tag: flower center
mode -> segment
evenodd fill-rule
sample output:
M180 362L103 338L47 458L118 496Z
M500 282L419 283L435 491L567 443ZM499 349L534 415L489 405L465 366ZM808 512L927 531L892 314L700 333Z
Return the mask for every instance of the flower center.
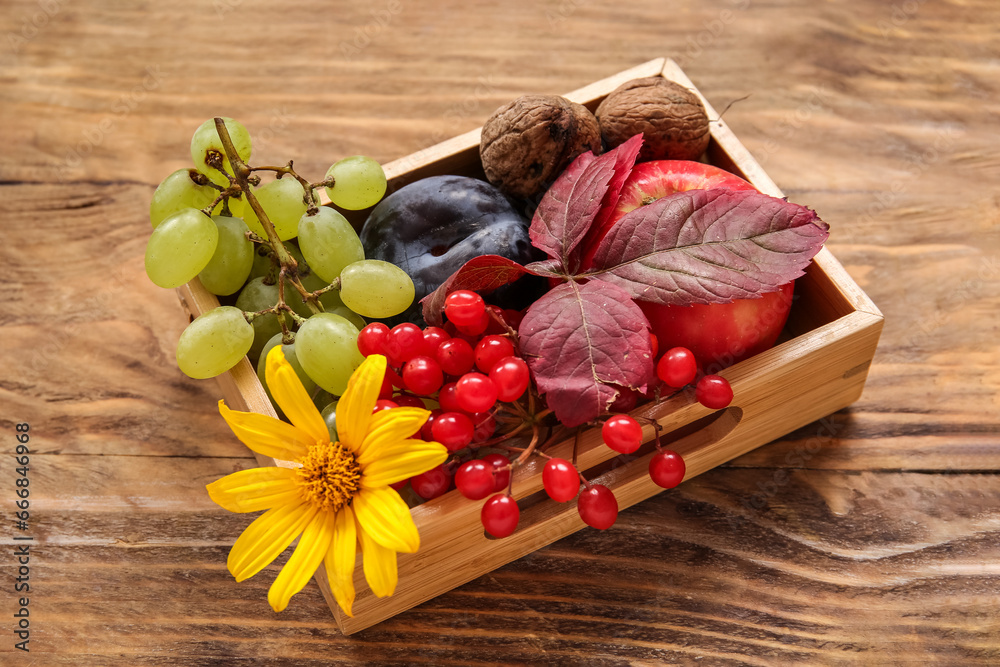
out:
M350 452L339 443L319 442L310 448L307 454L300 461L302 468L297 469L296 481L302 487L304 494L314 505L336 512L350 503L354 496L360 490L361 469Z

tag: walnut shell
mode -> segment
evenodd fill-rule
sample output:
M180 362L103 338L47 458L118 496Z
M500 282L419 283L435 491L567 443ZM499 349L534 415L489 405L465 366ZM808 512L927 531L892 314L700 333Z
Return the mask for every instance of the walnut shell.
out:
M695 160L706 150L710 139L709 122L704 106L694 93L679 85L661 77L647 77L626 82L609 94L596 110L605 144L609 150L621 144L636 134L643 133L645 139L638 160L670 159Z
M586 107L554 95L524 95L497 109L484 125L481 136L480 155L487 179L501 190L516 196L531 197L547 187L575 157L587 151L601 153L601 136L597 119Z

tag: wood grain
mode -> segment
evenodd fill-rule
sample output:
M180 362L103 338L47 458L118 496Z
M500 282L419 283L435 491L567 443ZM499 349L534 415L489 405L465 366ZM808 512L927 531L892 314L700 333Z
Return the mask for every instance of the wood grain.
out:
M813 2L621 3L516 0L498 5L451 2L292 3L222 0L212 3L6 4L0 12L0 273L5 304L0 311L0 428L29 420L33 437L32 655L14 652L9 622L15 610L11 594L2 596L0 663L145 665L482 664L982 664L1000 663L998 460L1000 456L1000 230L997 41L1000 8L994 2ZM187 141L196 124L217 112L235 116L267 137L257 155L263 160L295 160L306 174L320 174L337 157L364 152L387 162L479 126L494 108L520 93L566 91L664 54L676 58L718 110L749 94L725 113L725 120L789 198L816 209L832 226L831 250L887 317L864 396L851 407L630 509L607 534L586 530L357 635L340 636L317 588L310 584L280 616L270 611L265 594L278 565L239 585L224 570L228 546L250 519L213 508L201 490L210 477L255 464L216 415L217 386L184 378L172 365L173 345L186 319L173 293L150 286L142 271L148 197L161 177L186 164ZM0 558L4 591L13 588L14 563ZM16 38L35 15L47 17L31 38ZM0 470L12 480L12 458L4 456ZM349 49L368 27L368 45ZM391 12L386 26L371 12ZM0 491L7 513L13 493Z

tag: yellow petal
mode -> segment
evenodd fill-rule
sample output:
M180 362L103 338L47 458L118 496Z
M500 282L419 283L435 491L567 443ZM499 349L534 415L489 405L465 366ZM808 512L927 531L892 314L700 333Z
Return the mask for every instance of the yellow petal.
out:
M369 426L369 430L357 452L357 461L362 467L382 456L381 452L386 446L391 445L401 440L409 438L419 431L431 413L423 408L407 407L400 407L381 411L372 416Z
M354 499L353 506L358 522L372 539L384 547L398 552L413 553L419 548L420 538L408 507L395 490L388 487L379 488L362 488Z
M333 515L327 511L319 511L306 527L295 550L269 589L268 601L276 613L284 610L292 596L300 591L312 577L328 552L334 533Z
M280 505L297 504L299 497L299 488L293 481L295 473L293 469L274 467L262 467L235 472L206 486L212 500L229 511L242 513L266 510Z
M356 459L363 469L377 460L392 458L403 455L410 451L415 447L418 447L427 442L419 439L405 439L398 440L393 443L382 446L372 453L378 456L370 455L363 457L359 457ZM439 443L433 443L432 444L439 445Z
M350 506L345 506L336 516L335 521L334 536L324 562L331 590L339 606L348 616L353 617L352 607L355 596L353 578L358 542L356 532L355 518Z
M229 570L237 581L242 581L254 575L274 560L301 532L318 510L310 503L284 505L274 508L259 517L245 529L231 549L227 563Z
M445 462L448 457L448 450L441 444L434 442L426 442L419 440L404 440L410 445L398 451L390 451L388 447L378 459L364 467L361 483L362 488L370 488L386 486L420 474Z
M386 357L374 354L367 357L363 363L355 370L348 382L347 388L337 404L336 422L339 440L353 452L357 453L359 447L368 431L372 415L384 377L387 364Z
M304 456L314 441L307 433L287 423L274 418L256 413L242 412L230 410L220 399L219 406L220 413L238 439L255 452L272 458L290 461L296 460Z
M392 595L395 590L398 579L396 552L382 546L368 535L364 529L359 526L358 533L361 543L363 558L363 572L371 590L377 597L386 597Z
M308 434L315 441L329 440L329 433L320 413L315 406L294 370L285 358L280 345L276 345L268 354L265 366L265 376L267 384L275 401L294 426Z

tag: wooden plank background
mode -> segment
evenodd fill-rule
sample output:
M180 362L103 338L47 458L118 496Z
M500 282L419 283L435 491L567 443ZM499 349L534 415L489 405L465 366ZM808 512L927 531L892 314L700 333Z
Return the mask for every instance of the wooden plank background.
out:
M0 443L0 574L0 663L49 665L543 664L1000 664L1000 190L1000 41L1000 6L991 0L696 2L550 0L495 3L401 0L266 3L258 0L93 3L0 1ZM854 406L631 509L607 533L586 530L358 635L341 637L314 583L277 616L265 602L277 565L237 586L224 568L228 548L253 517L225 513L207 500L204 484L254 462L215 412L216 385L185 378L173 365L173 347L186 320L174 294L149 284L142 267L149 195L166 174L187 164L189 136L201 121L218 113L238 117L258 138L254 155L264 163L294 159L305 174L319 176L337 158L363 152L386 162L478 126L497 106L524 92L565 92L664 54L675 58L718 109L745 96L726 113L726 121L792 200L812 206L833 226L829 247L885 313L886 325L863 398ZM31 423L31 653L14 650L14 423Z

